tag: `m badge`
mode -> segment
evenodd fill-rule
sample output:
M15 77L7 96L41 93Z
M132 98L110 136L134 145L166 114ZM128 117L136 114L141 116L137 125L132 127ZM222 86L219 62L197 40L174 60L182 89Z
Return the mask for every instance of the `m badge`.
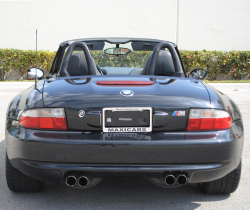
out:
M173 115L171 116L185 116L185 111L174 111Z

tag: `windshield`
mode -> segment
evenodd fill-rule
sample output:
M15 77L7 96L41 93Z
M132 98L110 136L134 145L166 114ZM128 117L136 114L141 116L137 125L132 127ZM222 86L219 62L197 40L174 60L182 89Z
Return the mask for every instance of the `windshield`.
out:
M103 51L90 51L95 62L98 66L103 67L120 67L139 68L144 68L144 67L149 56L152 52L146 51L132 51L130 54L126 55L121 55L117 56L104 54Z
M94 59L96 64L100 67L119 67L138 68L144 68L145 65L149 56L152 52L153 51L134 51L132 48L131 43L121 44L119 44L119 47L123 48L127 48L131 50L132 51L128 54L120 55L113 55L105 54L104 51L106 49L116 47L116 45L105 42L105 45L103 50L90 50L91 54Z

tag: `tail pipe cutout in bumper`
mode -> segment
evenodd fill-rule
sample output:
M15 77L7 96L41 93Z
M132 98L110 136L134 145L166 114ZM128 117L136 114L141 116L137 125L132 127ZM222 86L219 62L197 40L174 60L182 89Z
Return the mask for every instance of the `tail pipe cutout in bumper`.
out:
M102 181L102 178L93 178L89 176L85 175L77 175L77 173L73 173L75 174L72 174L65 176L65 184L70 187L77 188L81 189L88 188L92 187L98 184Z
M159 186L167 188L183 186L183 185L187 184L189 179L187 173L169 173L157 178L149 178L150 181Z

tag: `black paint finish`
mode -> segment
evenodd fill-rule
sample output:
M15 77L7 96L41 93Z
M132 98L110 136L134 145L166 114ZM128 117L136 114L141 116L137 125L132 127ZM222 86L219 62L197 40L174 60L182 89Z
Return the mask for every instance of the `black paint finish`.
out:
M10 103L6 114L7 118L18 119L19 119L20 114L25 110L27 109L38 108L43 107L43 96L42 94L43 90L44 80L42 80L37 83L37 89L39 90L34 89L34 85L22 92L13 99Z
M74 171L87 171L92 177L122 175L137 175L149 177L158 177L168 171L176 171L185 170L190 177L189 182L203 182L218 179L236 168L241 158L244 134L240 111L235 103L228 97L205 83L198 80L184 78L135 76L128 77L104 76L91 76L87 77L72 77L65 79L60 78L40 81L38 85L39 92L32 87L22 92L12 100L7 111L6 128L6 137L7 153L14 167L34 178L47 181L63 182L65 174ZM153 133L102 133L101 120L101 112L103 107L153 107ZM69 131L41 131L21 128L18 123L18 119L23 110L43 107L65 107ZM234 122L233 126L230 130L207 132L185 132L188 113L190 108L208 108L223 109L229 112ZM97 80L118 80L153 81L155 85L147 87L107 87L95 85ZM135 94L131 97L120 96L120 90L133 90ZM180 110L185 111L185 116L172 116L173 112ZM84 119L78 116L79 109L86 112Z
M128 76L130 77L122 76L117 77L115 76L93 76L91 81L86 83L77 83L77 85L70 83L64 79L60 78L45 82L44 91L44 107L62 107L79 109L87 107L95 108L106 107L120 107L124 106L131 107L145 106L157 108L159 107L170 108L180 108L195 107L210 108L210 101L208 93L206 89L202 83L192 79L179 78L175 78L175 82L169 84L165 84L174 78L174 77L162 77L166 80L156 80L161 77L143 76ZM96 85L96 81L107 81L110 80L123 80L146 81L155 80L153 86L137 87L130 87L100 86ZM134 97L124 97L120 95L121 90L134 90ZM219 105L215 108L221 108ZM73 82L77 82L77 80L73 80Z
M222 131L206 132L159 132L142 136L124 133L114 137L98 132L91 132L45 131L20 128L18 124L8 127L8 133L6 133L6 139L8 155L14 167L35 178L39 178L46 181L62 181L65 173L72 171L85 171L87 168L98 177L98 173L108 175L106 172L117 172L126 171L133 175L133 172L149 173L154 172L160 176L165 172L173 169L177 171L185 169L190 175L200 173L201 175L191 179L190 182L196 182L207 181L219 178L236 168L241 158L243 142L243 130L242 123L240 120L235 122L231 129ZM19 131L19 138L12 137ZM42 177L44 169L46 172L46 176ZM211 173L211 176L207 176L206 173ZM60 173L55 175L55 171ZM12 125L12 123L7 124Z
M95 177L101 177L119 175L137 175L151 177L159 177L170 171L186 171L190 183L211 181L222 177L237 167L241 159L244 137L244 132L241 113L238 107L229 97L202 81L181 77L145 76L138 75L122 76L107 75L103 76L94 75L81 77L59 77L53 76L49 79L39 81L37 90L32 86L15 97L10 103L6 115L6 147L8 156L12 165L25 174L36 179L54 182L63 182L66 174L73 172L83 172ZM102 133L102 111L103 107L153 107L153 129L151 133ZM24 110L38 108L60 108L65 108L68 130L64 131L33 130L20 127L18 121L21 114ZM219 109L228 111L233 120L233 125L229 130L200 132L185 132L190 108ZM107 80L153 81L153 86L100 86L95 83L99 81L109 81ZM119 93L123 90L132 90L135 94L131 97L124 97ZM175 111L185 111L185 116L172 116ZM79 117L79 110L84 110L85 116ZM124 43L124 39L112 41ZM176 65L182 65L180 60Z
M49 80L45 82L44 91L44 107L65 107L67 118L68 126L70 130L86 131L101 130L99 115L90 115L91 112L101 112L103 107L153 107L154 112L164 112L168 114L168 123L164 123L160 122L160 116L154 116L154 131L173 131L177 130L184 131L186 128L187 117L189 112L189 108L210 108L210 102L208 92L202 83L192 79L178 78L173 79L173 77L166 79L166 77L150 77L146 76L140 77L136 76L124 77L104 76L106 77L97 76L91 77L82 78L82 80L67 80L60 78L53 80ZM154 85L147 87L131 87L97 86L96 81L117 80L154 81ZM135 96L131 97L124 97L119 93L123 90L133 90ZM185 116L172 116L174 111L185 111ZM79 110L84 110L87 115L83 118L79 118L78 114Z

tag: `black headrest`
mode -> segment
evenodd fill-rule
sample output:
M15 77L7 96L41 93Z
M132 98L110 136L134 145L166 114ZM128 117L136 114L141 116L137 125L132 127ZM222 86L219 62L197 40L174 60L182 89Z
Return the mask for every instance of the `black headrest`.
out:
M69 75L72 76L76 76L89 75L88 70L88 68L85 56L83 52L76 52L71 55L68 66L68 70L67 70Z
M91 75L91 73L88 68L84 52L76 52L72 54L69 61L67 73L70 75L68 76L76 76ZM96 72L96 75L100 75L99 71L97 70L96 65L94 61L95 60L93 60ZM91 58L93 59L92 56Z
M155 71L154 75L163 76L173 76L175 72L175 70L172 58L170 52L163 50L161 50L158 55L157 58L155 69ZM148 58L148 59L144 68L142 72L142 75L147 75L147 70L149 66L152 57L152 53Z

